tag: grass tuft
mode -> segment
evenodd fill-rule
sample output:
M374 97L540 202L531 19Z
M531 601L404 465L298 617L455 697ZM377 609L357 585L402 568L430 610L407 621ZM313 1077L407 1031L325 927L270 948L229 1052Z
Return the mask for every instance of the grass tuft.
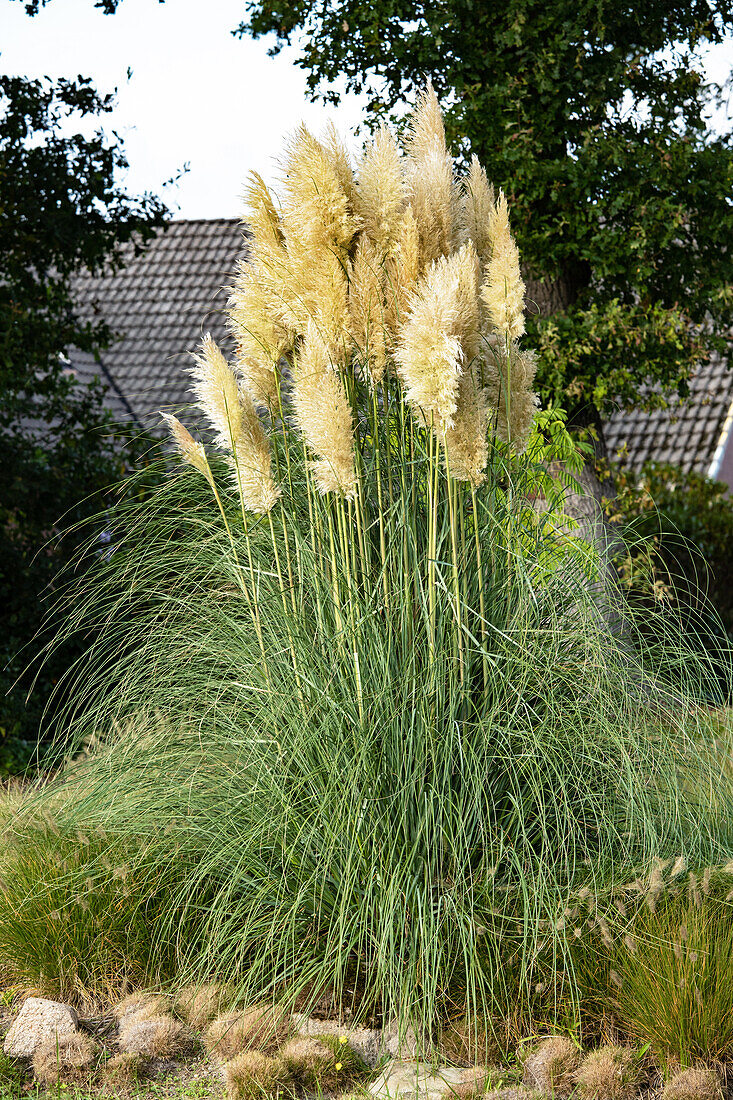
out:
M53 1085L79 1085L89 1082L94 1072L100 1048L88 1035L78 1032L73 1034L50 1040L40 1045L33 1055L32 1064L35 1077L42 1084L49 1087Z
M256 1050L239 1054L225 1063L223 1069L228 1100L258 1100L275 1095L289 1085L281 1062Z
M578 1093L586 1100L630 1100L638 1090L641 1077L634 1051L629 1048L621 1046L605 1045L585 1055L577 1072L577 1083Z
M170 1016L157 1016L141 1018L133 1016L122 1023L118 1044L121 1052L160 1058L178 1058L191 1052L193 1045L193 1038L183 1023Z

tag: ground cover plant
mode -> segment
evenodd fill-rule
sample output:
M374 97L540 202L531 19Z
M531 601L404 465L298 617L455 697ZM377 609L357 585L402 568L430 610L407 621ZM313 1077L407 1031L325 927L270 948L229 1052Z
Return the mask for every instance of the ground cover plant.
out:
M454 1015L513 1037L561 1015L578 1027L586 964L581 924L613 942L640 908L622 897L630 881L644 908L663 859L682 859L687 868L723 867L731 854L730 736L726 719L703 704L720 672L658 611L653 645L628 609L602 551L579 538L562 510L563 485L577 458L558 411L536 409L533 353L523 345L524 289L504 194L495 195L479 163L456 179L436 98L425 92L402 150L386 129L368 146L356 171L334 133L319 141L301 128L287 150L280 203L255 176L247 192L251 253L232 290L230 316L238 354L233 365L207 337L191 369L203 443L176 418L167 417L181 463L142 504L130 490L116 516L112 552L99 562L93 586L74 592L59 639L86 634L91 643L62 688L70 705L62 732L75 757L54 781L29 793L8 834L0 899L0 954L22 974L65 992L124 982L227 982L235 1005L267 1001L306 1009L327 993L335 1012L397 1021L427 1046ZM107 918L114 933L113 954L98 933ZM47 860L48 872L25 874L28 859ZM74 938L49 935L55 918Z

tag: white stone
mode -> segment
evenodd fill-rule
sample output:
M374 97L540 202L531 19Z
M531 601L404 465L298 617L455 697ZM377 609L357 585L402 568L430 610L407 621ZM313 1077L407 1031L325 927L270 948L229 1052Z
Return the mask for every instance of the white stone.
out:
M419 1100L437 1100L452 1092L467 1079L466 1074L473 1071L452 1067L443 1067L433 1070L429 1064L420 1062L396 1061L389 1063L379 1078L369 1086L369 1094L382 1100Z
M345 1037L350 1047L359 1055L369 1068L373 1068L378 1064L384 1053L382 1046L382 1031L344 1026L334 1021L317 1019L296 1013L292 1017L295 1033L300 1036L316 1037L324 1035L328 1036Z
M77 1015L72 1007L61 1003L41 998L30 997L24 1003L17 1017L6 1035L3 1046L4 1053L9 1057L20 1058L31 1058L39 1045L74 1033L77 1029Z

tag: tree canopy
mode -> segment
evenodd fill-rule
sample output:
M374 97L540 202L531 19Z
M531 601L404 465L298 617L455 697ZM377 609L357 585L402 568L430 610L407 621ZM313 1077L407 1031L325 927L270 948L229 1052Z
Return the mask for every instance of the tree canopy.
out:
M73 276L82 269L95 271L122 263L125 248L140 248L162 222L166 208L157 197L129 197L119 183L119 172L127 165L120 142L88 124L113 109L113 96L98 94L87 79L50 81L0 75L0 435L0 613L3 631L0 643L0 769L12 743L16 758L36 740L39 719L58 670L50 665L29 708L20 689L5 696L33 650L23 651L40 626L59 567L78 549L72 525L102 507L104 490L121 475L129 453L112 439L112 429L102 409L102 386L78 386L65 355L72 346L93 353L111 337L105 322L79 318L73 301Z
M733 313L733 153L731 128L713 130L709 118L719 90L704 79L699 61L702 49L723 39L733 28L732 2L645 0L632 4L609 0L506 0L502 4L457 0L246 0L246 18L236 33L275 37L271 54L290 42L299 44L311 94L336 104L340 89L368 93L375 118L400 110L430 78L444 105L454 152L467 159L474 152L510 199L517 238L540 314L534 335L541 354L540 381L544 395L573 410L590 410L596 420L617 406L661 405L671 393L685 394L687 380L696 363L714 348L727 348Z

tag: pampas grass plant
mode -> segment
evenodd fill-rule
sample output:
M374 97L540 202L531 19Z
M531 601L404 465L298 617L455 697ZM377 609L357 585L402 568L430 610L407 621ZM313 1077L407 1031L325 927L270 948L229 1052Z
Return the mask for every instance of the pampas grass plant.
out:
M550 464L578 459L557 412L536 409L533 354L522 342L524 288L506 198L495 194L478 162L461 178L448 155L437 99L430 87L420 99L403 148L382 129L355 170L333 132L320 142L301 127L287 149L279 199L255 176L248 187L249 254L231 289L232 362L206 337L192 369L201 437L169 416L178 469L142 504L130 493L114 517L114 552L100 560L92 587L71 593L59 639L84 631L90 646L65 685L64 735L86 753L68 776L32 793L14 828L13 864L51 794L72 790L55 815L54 844L70 845L82 822L139 863L148 852L166 897L148 924L153 949L174 959L177 983L231 982L234 1002L310 1006L326 988L351 1021L374 1013L414 1028L423 1047L432 1044L437 1022L464 1011L472 1019L504 1015L529 1028L539 968L548 966L558 1001L576 1003L576 985L563 914L581 890L605 897L616 884L647 874L658 855L683 852L691 867L726 861L730 856L733 801L729 771L719 765L729 733L701 704L713 675L671 625L654 634L668 641L650 650L593 549L575 536ZM27 929L43 924L44 885L0 900L0 949L21 968L30 966ZM146 875L109 908L147 912Z

